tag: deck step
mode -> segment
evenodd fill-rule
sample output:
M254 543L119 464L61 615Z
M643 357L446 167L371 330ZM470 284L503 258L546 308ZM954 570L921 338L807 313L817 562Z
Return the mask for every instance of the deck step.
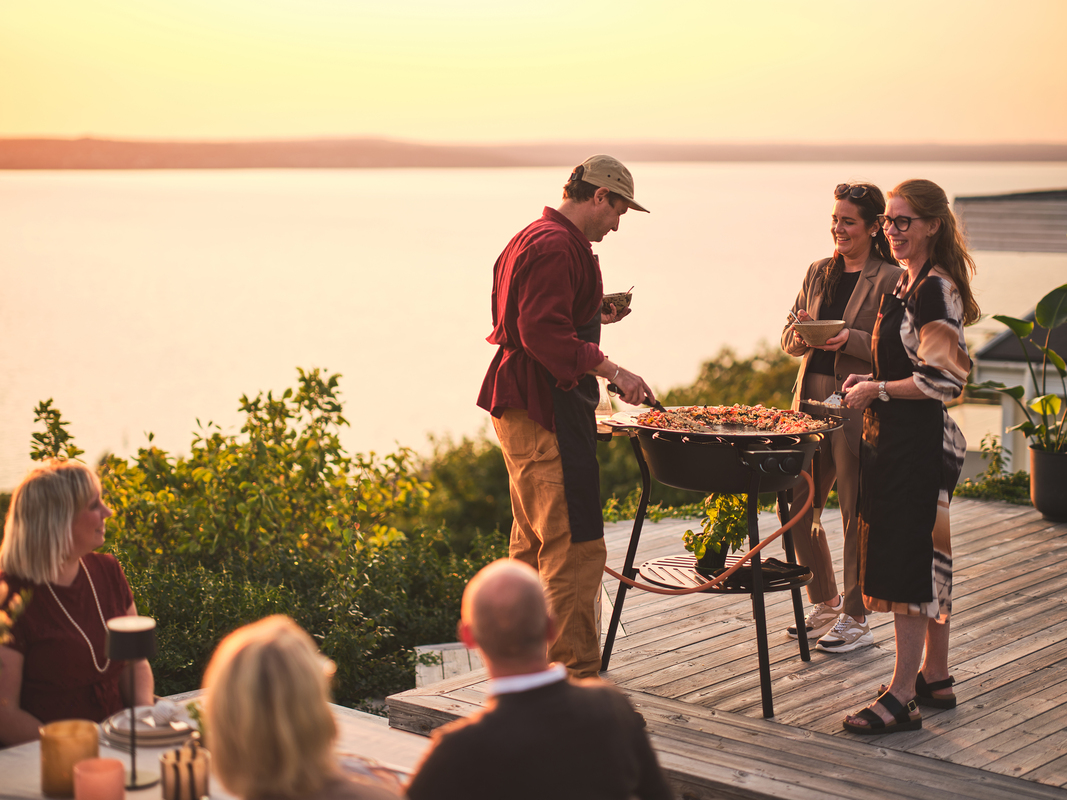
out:
M854 800L859 797L876 797L882 800L1066 800L1066 790L917 755L873 746L864 742L813 732L750 716L712 709L623 689L647 723L650 739L677 797L683 800L768 800L787 797L793 800ZM390 727L427 736L438 726L479 711L484 701L485 671L481 670L466 676L387 697Z

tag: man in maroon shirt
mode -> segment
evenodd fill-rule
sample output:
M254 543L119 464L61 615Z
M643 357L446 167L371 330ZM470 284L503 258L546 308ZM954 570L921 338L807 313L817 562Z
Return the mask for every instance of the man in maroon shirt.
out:
M618 385L621 399L633 405L656 400L643 379L608 359L599 348L601 324L620 320L628 311L602 313L603 286L599 263L590 246L618 227L620 217L630 209L648 211L634 200L632 175L621 163L609 156L596 154L574 169L564 189L563 201L557 209L545 208L541 218L516 234L495 263L492 302L493 331L486 340L499 346L484 380L477 404L491 413L507 466L514 519L510 542L510 557L526 562L538 571L560 632L548 649L550 658L562 662L576 678L596 675L600 665L599 638L594 611L606 559L596 451L594 411L599 399L598 375Z

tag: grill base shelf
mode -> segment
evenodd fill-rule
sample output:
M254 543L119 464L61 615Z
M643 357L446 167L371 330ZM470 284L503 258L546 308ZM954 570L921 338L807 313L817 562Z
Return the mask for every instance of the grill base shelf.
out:
M678 555L659 558L647 561L640 566L638 571L641 578L652 584L672 589L689 589L703 584L710 580L695 569L696 559L690 555ZM788 591L807 585L814 579L810 570L806 570L799 576L787 578L772 576L764 563L763 572L763 589L764 593ZM704 592L719 594L752 594L752 587L726 586L721 585L705 589ZM740 556L727 556L726 567L732 566L740 560Z

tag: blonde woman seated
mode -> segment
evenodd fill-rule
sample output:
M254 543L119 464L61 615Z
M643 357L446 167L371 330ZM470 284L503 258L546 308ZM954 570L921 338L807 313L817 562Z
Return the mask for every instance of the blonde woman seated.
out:
M102 499L99 477L84 464L54 459L32 469L15 490L8 510L0 553L0 581L8 583L11 594L32 595L12 629L12 641L0 647L0 744L11 745L39 738L40 724L62 719L78 718L100 722L134 702L139 706L153 704L153 677L148 661L112 662L106 655L107 620L137 613L131 589L117 560L111 555L94 552L105 543L106 519L113 514ZM137 698L129 697L128 670L135 670Z
M399 797L387 788L343 775L332 751L338 731L328 706L328 678L323 659L309 635L286 616L272 616L238 629L223 640L213 656L204 677L206 733L216 775L224 788L243 800L378 800Z

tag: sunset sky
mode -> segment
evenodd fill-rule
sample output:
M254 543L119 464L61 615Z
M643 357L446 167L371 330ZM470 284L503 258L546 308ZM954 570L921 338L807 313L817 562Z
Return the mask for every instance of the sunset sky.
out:
M517 142L572 139L763 142L1067 142L1067 3L1062 0L892 0L866 3L853 0L662 0L537 0L0 0L0 137L26 136L212 139L371 136L437 142Z

